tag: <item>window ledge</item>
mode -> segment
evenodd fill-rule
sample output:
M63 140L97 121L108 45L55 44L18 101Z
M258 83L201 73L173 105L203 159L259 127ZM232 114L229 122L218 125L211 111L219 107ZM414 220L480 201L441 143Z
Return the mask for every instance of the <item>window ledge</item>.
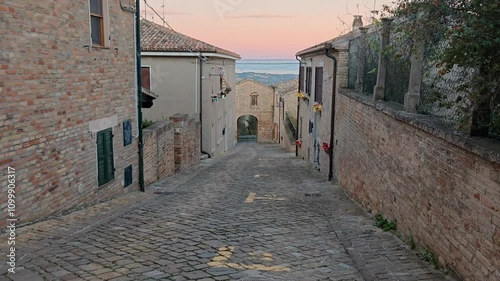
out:
M111 47L109 46L105 46L92 44L92 48L103 49L111 49Z

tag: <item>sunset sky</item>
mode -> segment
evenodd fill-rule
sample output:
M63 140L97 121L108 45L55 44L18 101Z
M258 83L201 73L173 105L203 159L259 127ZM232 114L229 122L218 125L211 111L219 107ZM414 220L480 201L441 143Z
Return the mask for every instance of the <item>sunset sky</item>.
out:
M369 24L370 12L373 8L380 10L383 4L391 2L391 0L146 0L152 7L162 16L165 9L165 19L174 30L225 49L239 53L243 59L293 59L296 52L308 47L335 37L350 30L354 14L364 15L364 24ZM161 24L160 18L148 9L147 18ZM141 9L144 16L145 3L141 2Z

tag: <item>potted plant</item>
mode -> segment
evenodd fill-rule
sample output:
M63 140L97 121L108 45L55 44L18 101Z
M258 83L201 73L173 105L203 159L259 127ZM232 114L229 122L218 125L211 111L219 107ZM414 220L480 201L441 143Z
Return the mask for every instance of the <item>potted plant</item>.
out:
M299 96L297 97L305 101L308 99L306 95L302 92L298 92L297 96Z
M323 108L322 104L320 103L315 103L313 106L313 111L316 112L321 112Z

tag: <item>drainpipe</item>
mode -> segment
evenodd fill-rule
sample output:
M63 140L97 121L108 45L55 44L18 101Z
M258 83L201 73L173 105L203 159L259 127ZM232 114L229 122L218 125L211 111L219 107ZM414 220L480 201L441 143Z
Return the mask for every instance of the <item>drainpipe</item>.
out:
M333 178L333 154L334 142L335 116L336 94L336 86L337 64L337 59L328 51L331 49L335 49L330 45L326 45L325 48L325 55L333 60L333 70L332 95L331 118L331 128L330 141L329 162L329 166L328 181L331 181Z
M274 139L276 135L276 133L274 129L275 127L275 112L276 104L275 106L276 96L276 87L274 86L272 86L273 91L273 95L272 110L273 108L272 117L273 135L272 139L273 138Z
M203 58L201 53L199 53L199 61L200 65L199 70L199 104L200 102L199 109L200 129L200 151L203 152L203 123L202 116L203 118L202 112L203 108L203 84L202 86L203 80Z
M141 59L140 24L140 0L136 0L135 18L136 30L136 49L137 71L137 88L138 102L137 106L138 114L138 121L139 133L138 137L139 159L139 183L141 192L145 192L144 179L144 161L143 157L144 153L143 148L143 141L142 118L142 82Z
M282 110L281 106L282 102L282 98L280 96L278 104L279 113L278 111L278 143L281 144L281 124Z
M296 130L295 139L297 142L299 134L299 133L300 107L300 99L301 98L297 97L297 111ZM302 66L302 62L296 54L296 60L300 61L299 62L299 87L298 91L300 92L301 91L300 86L300 70ZM296 150L295 155L298 156L298 146L296 143Z

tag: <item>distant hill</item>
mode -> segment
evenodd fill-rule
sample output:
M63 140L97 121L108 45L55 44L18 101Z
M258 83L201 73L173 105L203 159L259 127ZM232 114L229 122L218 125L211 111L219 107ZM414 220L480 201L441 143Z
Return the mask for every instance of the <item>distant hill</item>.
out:
M292 74L272 74L262 73L248 72L244 72L242 73L236 73L236 80L238 81L246 79L254 80L270 86L272 85L276 85L285 81L293 80L298 78L298 75Z

